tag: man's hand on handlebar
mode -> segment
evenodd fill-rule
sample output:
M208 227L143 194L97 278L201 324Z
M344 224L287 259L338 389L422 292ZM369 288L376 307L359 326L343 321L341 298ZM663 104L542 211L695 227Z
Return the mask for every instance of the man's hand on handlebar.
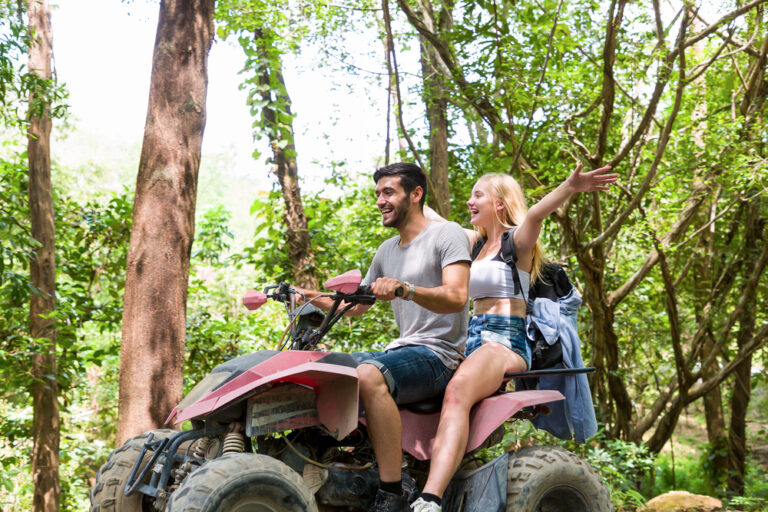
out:
M373 292L377 299L378 300L383 300L390 301L403 294L404 284L398 280L390 278L382 277L376 280L371 286Z

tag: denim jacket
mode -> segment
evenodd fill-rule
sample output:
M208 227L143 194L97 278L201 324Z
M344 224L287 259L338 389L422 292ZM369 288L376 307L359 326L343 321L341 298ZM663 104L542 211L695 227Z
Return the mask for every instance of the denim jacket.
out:
M586 374L542 376L537 379L517 379L516 389L537 389L558 390L565 396L565 400L548 404L552 413L535 417L532 423L538 428L543 429L562 439L574 439L582 444L598 430L592 398ZM563 357L563 368L580 368L584 366L581 354L581 344L576 327L577 311L583 301L574 287L570 292L556 302L549 299L540 297L536 298L526 318L527 331L532 334L533 321L548 343L552 344L560 337Z

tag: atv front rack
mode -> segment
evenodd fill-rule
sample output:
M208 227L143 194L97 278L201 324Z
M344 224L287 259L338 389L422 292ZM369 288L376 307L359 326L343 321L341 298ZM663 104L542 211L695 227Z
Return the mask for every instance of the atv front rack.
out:
M226 431L225 425L216 428L182 431L164 439L153 441L154 433L149 433L141 452L126 482L124 489L124 495L129 496L138 491L156 498L165 498L167 486L171 475L171 471L174 466L173 461L194 463L200 465L206 461L184 454L178 454L179 447L184 442L210 436L218 436ZM141 469L141 465L149 449L153 452L152 456ZM147 473L150 469L152 473L149 484L144 483Z

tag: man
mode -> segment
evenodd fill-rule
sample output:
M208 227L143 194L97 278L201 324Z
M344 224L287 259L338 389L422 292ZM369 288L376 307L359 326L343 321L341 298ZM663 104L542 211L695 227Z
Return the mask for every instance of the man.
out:
M408 511L408 502L402 491L401 470L402 461L401 440L402 425L397 405L420 401L441 394L462 358L466 336L468 315L467 304L470 257L468 239L459 224L433 222L425 218L423 211L427 187L425 174L417 165L398 163L377 170L374 174L377 202L384 226L395 228L399 234L381 243L362 284L371 285L377 300L390 301L401 336L389 344L383 352L355 354L361 364L357 368L361 401L365 411L368 430L377 459L381 484L370 512ZM370 307L358 305L349 312L355 315L362 315ZM322 308L328 308L331 301L320 298L312 303ZM308 299L316 297L319 292L304 290ZM403 298L395 298L397 288L404 288Z

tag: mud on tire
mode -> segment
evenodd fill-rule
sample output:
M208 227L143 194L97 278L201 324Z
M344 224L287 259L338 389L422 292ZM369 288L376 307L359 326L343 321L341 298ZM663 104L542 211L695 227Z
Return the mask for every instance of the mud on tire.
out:
M90 493L91 512L149 512L154 510L151 504L145 500L145 495L137 492L128 497L123 494L124 487L134 465L140 454L149 433L147 432L130 439L110 454L106 462L99 470L96 477L96 482ZM153 440L159 440L169 437L178 431L168 429L153 430ZM145 455L145 461L151 457L151 453Z
M317 507L314 497L303 481L301 476L284 463L266 455L244 453L222 456L209 462L187 476L177 491L172 494L169 503L168 512L317 512Z
M600 476L588 463L572 453L558 447L535 446L523 448L510 456L508 471L507 502L506 512L554 512L558 511L577 512L614 512L609 493Z

